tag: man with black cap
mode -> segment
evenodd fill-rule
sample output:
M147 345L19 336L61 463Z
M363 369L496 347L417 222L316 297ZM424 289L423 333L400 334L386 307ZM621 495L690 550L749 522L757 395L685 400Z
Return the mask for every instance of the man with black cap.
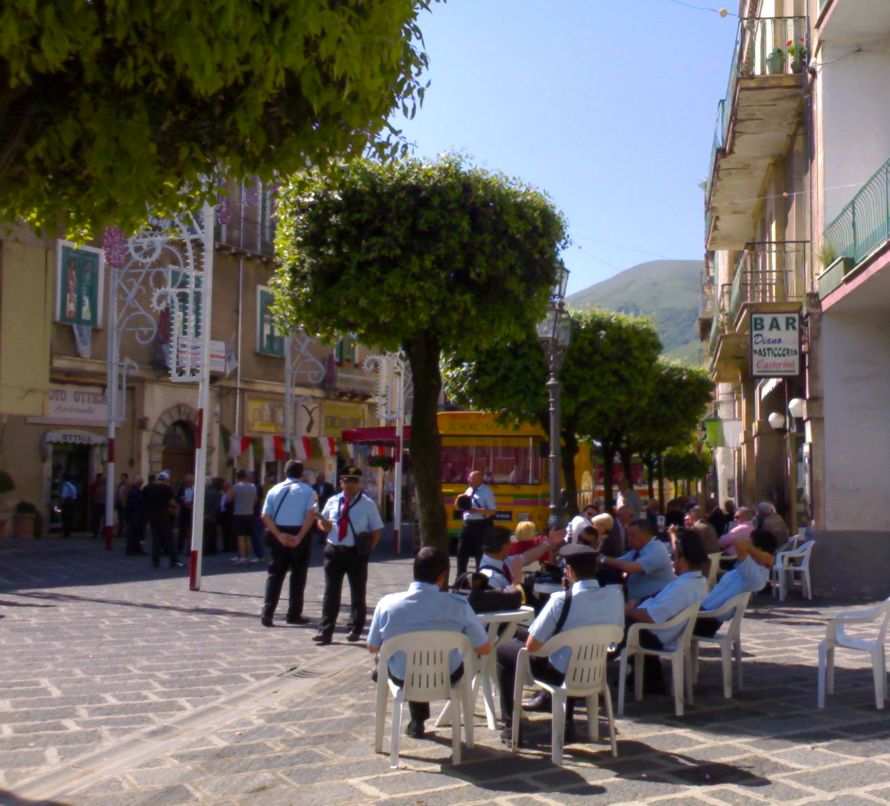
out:
M170 481L170 471L162 470L157 476L156 481L151 482L142 489L152 534L152 563L155 568L160 567L161 551L169 557L170 567L185 567L177 555L173 535L173 522L176 505L174 493Z
M607 624L623 626L623 597L619 587L601 588L596 580L598 554L592 547L582 544L567 544L560 549L560 557L566 561L566 575L571 587L565 591L554 593L530 627L525 645L529 651L537 651L552 637L558 633L580 627ZM497 648L497 670L501 701L501 712L506 726L501 737L509 743L512 737L513 692L518 654L523 645L519 640L506 642ZM547 658L530 657L531 669L536 678L558 685L563 682L570 658L570 651L564 648ZM570 709L566 719L566 729L569 736L574 735Z
M279 600L285 576L290 571L289 601L286 621L290 624L305 624L308 620L302 614L305 587L310 559L311 547L310 531L315 521L316 512L315 493L309 485L301 481L304 465L298 461L289 461L285 469L286 479L269 490L263 503L261 518L270 536L270 558L261 623L266 627L272 627L274 613Z
M379 542L383 527L383 523L375 503L361 491L362 470L355 466L347 466L340 477L341 493L330 498L317 522L319 528L326 536L324 555L325 588L323 599L323 616L320 629L313 639L323 645L331 643L340 607L343 577L348 577L351 599L351 630L346 639L352 643L359 640L366 621L366 590L369 555Z
M628 625L638 622L653 624L666 622L694 603L701 603L708 592L707 581L701 572L708 562L708 555L703 546L700 535L692 529L679 529L676 537L674 563L677 577L655 595L641 603L630 599L625 606L625 615ZM640 644L646 648L661 649L675 640L682 632L685 625L665 630L643 630L640 635ZM650 693L662 693L666 690L659 659L652 656L644 656L644 689Z

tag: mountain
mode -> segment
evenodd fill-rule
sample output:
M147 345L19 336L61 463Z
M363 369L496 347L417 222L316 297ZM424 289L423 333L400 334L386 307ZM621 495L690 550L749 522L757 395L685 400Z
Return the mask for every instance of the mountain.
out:
M566 303L569 308L581 309L597 307L623 313L649 316L653 319L662 342L665 357L700 366L703 358L697 323L699 308L700 280L704 262L692 260L658 260L638 264L608 279L567 297Z

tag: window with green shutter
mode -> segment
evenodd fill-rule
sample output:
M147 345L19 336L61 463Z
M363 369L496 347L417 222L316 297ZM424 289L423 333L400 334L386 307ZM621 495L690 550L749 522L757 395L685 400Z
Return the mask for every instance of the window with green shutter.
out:
M274 296L270 288L259 286L257 292L257 301L258 311L257 315L258 333L257 350L260 354L279 357L284 357L284 334L274 320L272 309L274 301Z
M335 360L338 365L349 364L354 364L356 360L357 340L354 335L348 335L343 337L336 342L334 353Z

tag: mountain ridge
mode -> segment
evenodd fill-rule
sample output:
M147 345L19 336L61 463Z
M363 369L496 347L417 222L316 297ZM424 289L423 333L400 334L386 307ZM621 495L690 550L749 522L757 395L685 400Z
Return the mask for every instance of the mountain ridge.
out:
M700 278L704 265L702 260L652 260L635 265L566 298L567 307L578 309L600 308L628 314L645 315L653 319L663 345L663 356L700 367L703 358L702 347L698 337L697 323L699 306Z

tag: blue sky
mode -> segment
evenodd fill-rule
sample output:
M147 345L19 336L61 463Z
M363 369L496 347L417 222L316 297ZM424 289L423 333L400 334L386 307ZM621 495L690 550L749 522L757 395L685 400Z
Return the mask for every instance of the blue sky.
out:
M738 20L732 13L723 18L714 12L722 4L705 0L688 0L713 11L692 9L679 0L449 0L421 16L421 24L431 63L426 101L413 121L393 121L416 146L416 156L431 157L446 151L464 152L475 164L517 177L547 192L568 219L572 245L563 256L571 272L569 292L579 291L639 262L657 258L700 259L703 252L703 195L698 185L707 175L717 101L724 95ZM738 6L724 3L733 13Z

